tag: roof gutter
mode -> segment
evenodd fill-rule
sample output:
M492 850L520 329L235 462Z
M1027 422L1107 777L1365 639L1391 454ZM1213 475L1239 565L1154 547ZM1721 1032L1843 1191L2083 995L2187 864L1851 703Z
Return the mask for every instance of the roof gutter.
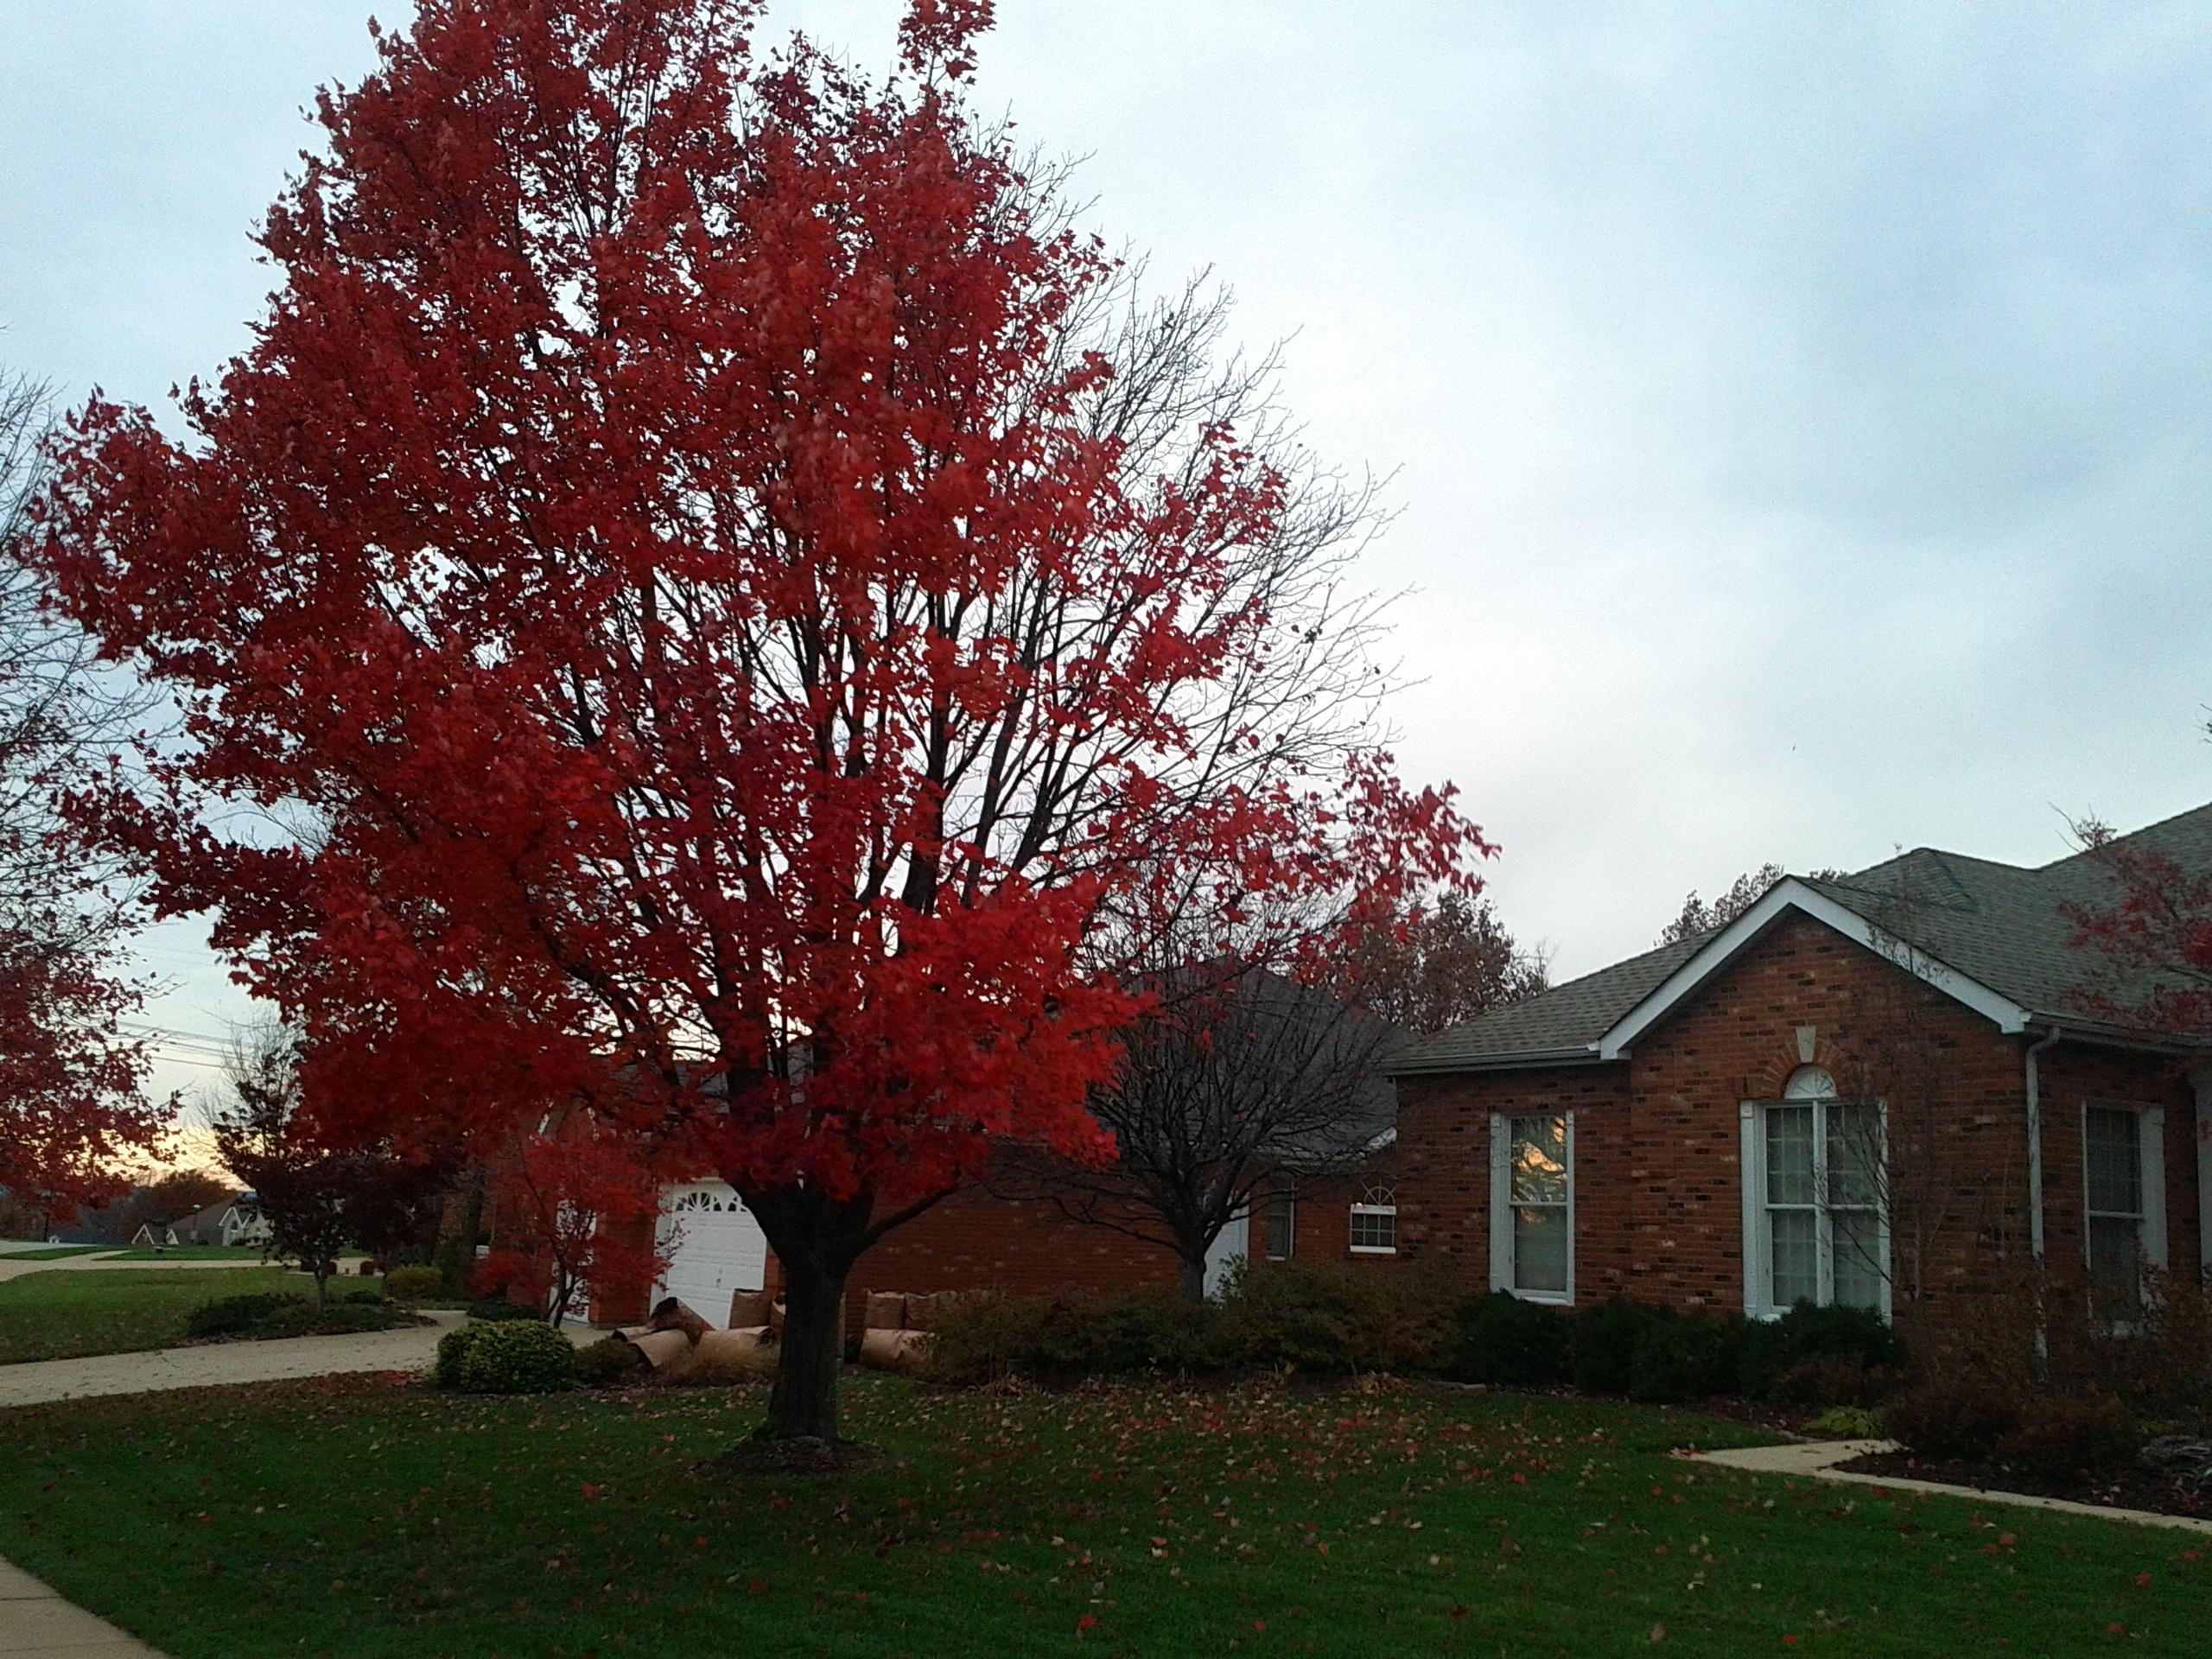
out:
M2026 1048L2024 1062L2024 1091L2027 1141L2027 1175L2029 1189L2031 1258L2040 1265L2045 1254L2045 1233L2039 1065L2040 1054L2056 1046L2065 1033L2061 1027L2052 1024L2046 1035Z

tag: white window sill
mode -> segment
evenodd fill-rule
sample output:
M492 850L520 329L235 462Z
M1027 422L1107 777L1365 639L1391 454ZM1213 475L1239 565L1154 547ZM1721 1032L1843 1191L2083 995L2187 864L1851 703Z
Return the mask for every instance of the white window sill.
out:
M1395 1247L1364 1246L1354 1244L1348 1247L1350 1253L1355 1255L1394 1255L1398 1253Z
M1536 1292L1510 1287L1509 1293L1517 1300L1534 1304L1557 1306L1572 1306L1573 1300L1572 1293Z

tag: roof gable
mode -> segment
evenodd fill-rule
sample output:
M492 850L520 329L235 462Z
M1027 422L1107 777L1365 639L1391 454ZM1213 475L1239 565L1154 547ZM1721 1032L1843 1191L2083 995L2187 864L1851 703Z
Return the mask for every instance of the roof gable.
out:
M2138 1000L2147 988L2094 983L2099 963L2076 948L2073 912L2113 903L2119 887L2107 861L2094 849L2031 868L1922 847L1834 881L1785 876L1732 923L1700 937L1641 954L1416 1043L1392 1069L1402 1074L1611 1061L1625 1055L1632 1043L1785 913L1803 913L1880 955L2012 1033L2034 1024L2063 1023L2093 1034L2141 1037L2113 1020L2109 1007ZM2118 838L2114 844L2152 850L2189 872L2212 872L2212 804Z

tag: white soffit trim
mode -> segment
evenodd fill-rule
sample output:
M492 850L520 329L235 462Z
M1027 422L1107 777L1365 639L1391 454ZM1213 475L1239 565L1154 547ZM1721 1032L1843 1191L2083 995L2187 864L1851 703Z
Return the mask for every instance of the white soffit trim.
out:
M1657 1023L1788 911L1798 911L1906 969L1942 993L1996 1023L2003 1033L2014 1033L2025 1029L2029 1012L2006 997L1902 941L1795 877L1785 877L1628 1011L1598 1040L1597 1057L1606 1061L1619 1059L1642 1033Z

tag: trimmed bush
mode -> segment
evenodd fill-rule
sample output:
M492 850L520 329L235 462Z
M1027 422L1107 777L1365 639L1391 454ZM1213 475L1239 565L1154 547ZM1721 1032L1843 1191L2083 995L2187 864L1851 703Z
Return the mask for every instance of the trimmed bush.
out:
M1154 1371L1185 1373L1283 1364L1326 1373L1405 1370L1435 1363L1451 1342L1450 1303L1431 1281L1415 1275L1269 1265L1233 1271L1219 1300L1193 1306L1168 1293L1147 1292L1116 1296L968 1297L938 1311L931 1371L947 1381L979 1381L1014 1375L1064 1376Z
M1806 1357L1777 1376L1765 1397L1777 1402L1807 1407L1871 1407L1891 1396L1901 1384L1901 1373L1887 1369L1870 1370L1857 1355Z
M385 1278L385 1294L393 1300L403 1302L416 1302L444 1297L448 1292L444 1274L436 1267L411 1265L394 1268Z
M628 1341L612 1335L575 1351L575 1372L578 1382L589 1388L620 1388L643 1382L652 1369L644 1353Z
M543 1312L530 1306L509 1302L503 1297L486 1297L468 1303L467 1312L471 1320L486 1323L508 1322L541 1322L544 1317Z
M1631 1351L1629 1397L1652 1403L1683 1403L1706 1399L1728 1391L1735 1382L1744 1332L1742 1319L1661 1313L1646 1319Z
M575 1386L577 1376L576 1350L566 1335L542 1323L503 1322L480 1326L460 1350L457 1368L458 1385L465 1392L494 1394L522 1394L557 1392Z
M1527 1301L1502 1291L1469 1301L1460 1309L1457 1337L1450 1359L1450 1373L1459 1380L1512 1387L1540 1386L1564 1382L1570 1374L1569 1354L1572 1328L1569 1318L1558 1308Z
M1988 1456L2020 1426L2020 1397L1993 1376L1978 1372L1930 1376L1900 1394L1885 1406L1882 1418L1889 1434L1914 1453L1934 1458Z
M435 1386L443 1389L458 1389L461 1385L461 1360L478 1338L492 1326L469 1323L446 1332L437 1344L431 1377Z
M1590 1393L1624 1395L1629 1393L1635 1349L1643 1331L1655 1317L1655 1310L1618 1296L1581 1313L1573 1322L1568 1345L1570 1378L1577 1388Z
M1860 1440L1877 1438L1884 1433L1880 1414L1862 1406L1843 1405L1825 1411L1805 1425L1805 1432L1813 1437L1838 1440Z
M1743 1333L1737 1380L1745 1395L1758 1400L1773 1396L1782 1378L1818 1360L1856 1361L1861 1383L1886 1373L1893 1382L1904 1365L1904 1353L1890 1325L1874 1310L1841 1306L1819 1306L1800 1302L1773 1321L1751 1321ZM1860 1403L1860 1401L1804 1400L1802 1403ZM1807 1378L1821 1376L1819 1366L1804 1371ZM1830 1368L1836 1377L1845 1376L1847 1367Z
M312 1317L312 1306L305 1296L289 1292L266 1292L231 1296L211 1301L192 1311L186 1321L186 1336L195 1338L249 1334L277 1324L304 1323Z
M2134 1460L2145 1436L2124 1406L2109 1397L2044 1396L2030 1398L2022 1405L2017 1427L1999 1443L1996 1452L2004 1461L2047 1478L2065 1479L2083 1472L2094 1476L2126 1467Z
M1453 1297L1440 1281L1414 1272L1371 1272L1348 1266L1313 1267L1244 1263L1231 1269L1217 1304L1229 1360L1249 1365L1287 1365L1325 1372L1403 1370L1433 1365L1445 1358L1453 1341Z

